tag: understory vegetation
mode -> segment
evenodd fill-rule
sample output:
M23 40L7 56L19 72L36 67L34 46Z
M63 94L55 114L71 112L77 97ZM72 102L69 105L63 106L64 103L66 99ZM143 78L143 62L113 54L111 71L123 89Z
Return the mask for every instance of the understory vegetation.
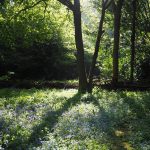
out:
M73 13L68 7L68 3L74 6L74 2L68 0L64 6L62 0L33 0L29 1L3 0L0 3L0 80L26 79L27 80L55 80L78 79L79 77L77 63L78 62L76 49L80 51L75 42L75 29ZM149 63L150 53L149 30L150 22L149 0L136 1L137 9L133 13L133 4L136 0L130 1L124 1L122 8L120 21L121 27L117 30L120 30L120 39L117 59L119 59L118 64L118 81L129 81L132 73L134 77L134 81L150 81L149 77L150 75L150 61ZM93 78L100 78L104 80L112 80L113 72L113 54L114 40L116 37L114 31L115 25L113 5L117 5L117 1L111 0L104 2L110 4L105 8L105 13L103 21L102 34L101 40L96 42L100 43L98 50L98 54L93 72ZM77 5L81 11L82 20L76 20L82 22L82 30L83 39L79 42L84 44L84 56L86 75L89 72L95 47L95 45L97 34L101 31L98 31L99 22L101 22L102 10L104 5L101 0L82 0L77 3L81 3L81 7ZM131 73L131 51L135 51L132 55L134 55L133 66L134 71ZM135 28L135 38L133 44L131 39L133 32L134 32L132 28ZM136 16L134 19L132 14L136 12ZM132 18L134 20L136 24L133 24ZM76 36L79 38L79 32ZM118 0L119 4L122 0ZM132 49L134 45L135 50Z
M78 150L108 150L112 149L121 150L125 149L130 150L150 150L150 92L139 92L117 91L107 91L94 88L93 94L78 94L77 90L73 89L66 90L46 89L37 90L33 88L28 90L22 89L0 89L0 141L1 149L16 150L24 149L37 150L71 150L69 149Z

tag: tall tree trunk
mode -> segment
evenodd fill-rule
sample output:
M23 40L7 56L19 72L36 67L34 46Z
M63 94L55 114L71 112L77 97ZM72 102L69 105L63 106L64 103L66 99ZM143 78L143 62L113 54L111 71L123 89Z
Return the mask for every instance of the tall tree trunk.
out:
M123 2L123 0L119 0L116 5L114 1L114 40L113 55L113 76L112 81L114 85L116 85L118 81L119 67L119 49L120 37L120 33L121 17L121 13Z
M101 39L103 32L103 25L105 14L105 6L102 6L102 11L100 20L99 25L97 38L95 46L95 50L93 55L92 62L89 74L88 90L88 92L92 93L92 92L93 84L92 86L93 80L93 76L96 63L96 62L98 55L100 44ZM103 3L102 5L104 5Z
M77 61L78 65L79 79L79 92L84 93L87 91L87 80L85 68L84 57L84 49L83 42L82 31L81 16L80 4L80 0L74 0L74 12L73 10L74 18L75 34L75 39L77 51Z
M134 71L135 57L135 44L136 30L136 8L137 10L136 6L137 8L136 4L137 6L136 0L133 0L132 5L132 28L131 43L131 68L130 72L131 70L130 75L130 81L133 82L134 78Z

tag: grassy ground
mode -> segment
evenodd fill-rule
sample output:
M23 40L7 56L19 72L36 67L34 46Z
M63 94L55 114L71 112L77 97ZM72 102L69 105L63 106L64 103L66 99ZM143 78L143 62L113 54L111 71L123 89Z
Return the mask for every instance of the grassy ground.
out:
M28 149L35 150L71 150L69 149L78 150L150 150L150 92L111 92L95 89L93 95L81 95L77 93L77 90L51 90L45 89L41 90L33 89L28 90L8 89L0 89L0 141L1 149L20 150Z

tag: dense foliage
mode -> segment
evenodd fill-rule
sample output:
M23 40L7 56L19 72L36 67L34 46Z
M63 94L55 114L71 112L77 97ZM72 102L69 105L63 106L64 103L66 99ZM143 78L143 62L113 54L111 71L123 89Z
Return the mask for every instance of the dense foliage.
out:
M75 48L73 33L73 14L60 4L57 0L53 1L49 0L50 1L32 1L28 2L24 1L4 1L0 5L0 47L1 51L0 60L0 71L1 76L10 74L8 72L14 72L13 78L26 79L56 79L77 78L77 70L74 52L74 46ZM136 15L136 51L135 70L134 74L135 80L140 79L145 79L149 80L149 51L150 47L149 36L150 16L149 11L149 1L143 0L136 3L138 11ZM93 1L88 1L82 0L81 4L83 27L83 31L85 51L85 59L87 71L89 70L95 43L99 18L101 14L101 1L97 0ZM130 80L130 62L131 46L132 12L132 6L131 2L124 1L122 13L120 37L121 37L119 56L119 80ZM94 73L97 77L99 74L101 79L111 79L112 75L112 60L113 38L113 6L110 6L106 11L103 30L105 31L102 38L100 48L99 56L96 65L100 72L95 70Z
M66 10L61 7L58 3L56 5L55 3L48 6L46 6L42 3L35 7L30 10L26 10L21 12L22 8L23 7L28 7L33 4L29 3L27 6L23 6L26 4L18 5L20 4L14 2L7 3L6 1L5 5L1 5L0 24L0 65L1 75L6 75L10 72L14 72L13 78L22 79L56 79L75 78L77 75L77 73L71 69L76 67L76 63L73 54L73 52L68 49L71 47L65 45L65 40L63 39L69 37L69 33L63 36L64 32L64 28L68 22L67 20L68 16L64 14ZM56 14L60 10L64 16L60 18L60 14ZM72 71L72 73L68 73ZM55 13L55 15L52 14Z

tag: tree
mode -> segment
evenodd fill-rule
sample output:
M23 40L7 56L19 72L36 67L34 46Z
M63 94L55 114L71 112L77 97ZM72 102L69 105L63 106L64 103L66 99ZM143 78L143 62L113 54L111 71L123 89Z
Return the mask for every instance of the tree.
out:
M114 40L113 55L113 76L112 81L114 85L117 84L118 80L119 68L119 48L120 38L120 34L121 18L121 12L123 4L123 1L125 0L119 0L116 2L113 0L114 14Z
M75 43L77 51L77 59L79 78L79 92L83 93L87 91L88 91L88 83L85 69L84 56L84 47L82 33L82 26L81 15L80 0L74 0L74 2L73 4L71 0L57 0L57 1L66 6L69 10L73 12L74 23L75 37ZM96 61L98 54L99 47L102 34L103 23L105 14L105 11L107 7L106 5L109 3L109 0L103 0L102 3L102 8L103 6L102 12L102 16L100 22L99 29L98 33L97 38L95 49L95 54L94 52L93 60L90 73L89 74L89 85L92 85L93 71L95 67ZM17 2L23 5L23 7L22 9L17 11L17 13L14 13L14 18L17 18L18 14L19 16L21 12L24 12L33 8L41 3L45 4L45 8L47 5L47 1L45 0L37 0L37 1L29 3L23 1L19 1ZM90 86L90 90L92 87L93 86Z
M84 50L83 41L82 32L81 15L80 4L80 0L74 0L74 5L70 2L72 1L66 0L57 0L60 2L64 5L68 7L71 11L73 11L74 20L75 34L75 38L77 53L78 72L79 74L79 92L84 93L87 91L87 79L85 70L84 55Z
M83 93L87 91L92 93L93 83L93 76L96 69L97 59L99 53L100 45L102 49L100 57L100 67L103 66L102 76L106 76L111 78L112 69L110 63L112 58L112 53L110 49L113 49L113 73L112 83L116 84L118 81L118 76L129 79L129 78L133 81L136 67L135 60L135 39L137 44L136 51L136 56L139 58L136 61L137 65L141 61L148 57L148 45L146 49L146 47L149 43L148 39L149 33L149 10L149 0L144 0L138 1L134 0L130 1L118 0L94 0L94 11L92 7L91 11L95 13L95 8L101 11L101 15L99 21L99 25L98 29L95 29L96 25L94 23L91 25L91 20L94 22L98 21L97 18L97 13L88 16L84 11L83 18L81 19L82 3L80 7L80 0L44 0L24 1L20 0L16 1L6 1L2 0L4 1L0 1L1 25L1 34L6 33L6 41L1 35L1 43L5 43L5 45L12 45L15 50L15 44L17 48L24 35L21 29L25 32L30 31L29 26L30 22L32 26L36 21L41 22L36 19L45 20L47 23L47 27L42 29L44 23L37 27L37 32L31 31L32 35L38 33L39 33L39 39L46 40L46 38L49 42L50 36L48 40L45 32L42 36L41 32L49 31L49 33L55 35L55 32L51 33L49 28L50 24L46 21L51 19L51 14L57 18L61 17L61 21L58 19L54 19L55 24L54 31L58 26L62 26L62 24L68 25L69 21L65 24L62 18L64 17L66 21L66 16L60 15L59 16L57 12L59 8L65 12L68 10L72 12L72 18L70 18L74 20L74 27L73 29L70 23L70 31L76 32L74 37L71 33L69 37L75 38L75 43L77 51L77 59L79 78L79 92ZM88 49L93 49L94 53L92 57L92 62L90 68L89 73L86 69L90 67L89 66L89 62L91 61L88 56L88 67L86 68L85 67L84 57L85 49L90 53L92 52ZM122 41L121 46L123 47L121 52L119 51L120 43L120 27L124 32L121 37ZM35 9L39 14L39 8L35 7L40 4L41 8L40 15L34 18L32 14L36 14ZM86 36L92 35L91 39L90 37L86 38L84 47L83 35L85 32ZM8 28L12 38L8 38L8 31L3 31L2 26L4 29ZM28 36L24 36L27 40L27 44L31 43L31 39L36 40L33 38L29 39ZM63 42L68 39L68 36L70 32L66 33ZM62 27L59 31L60 35L64 33ZM18 32L12 32L14 25ZM32 22L29 18L28 15L36 20ZM82 31L82 19L84 24L86 24ZM101 39L105 28L105 32L103 40ZM62 6L61 8L61 4L62 4L67 7L67 10ZM95 47L91 48L93 45L93 38L94 40ZM108 6L110 10L106 13ZM105 27L103 28L104 20L105 22ZM71 47L73 45L69 44L67 46ZM112 31L114 27L114 36ZM114 38L114 44L111 43ZM89 3L85 5L89 7ZM69 72L69 69L65 69ZM123 3L125 4L123 8ZM104 62L101 64L102 60ZM114 24L111 22L114 21ZM110 8L110 4L112 4ZM90 21L86 21L89 19ZM86 22L90 22L89 24ZM128 23L130 23L130 27Z
M103 30L103 26L105 15L106 9L108 8L112 1L106 0L102 0L102 7L100 20L99 25L97 37L95 45L95 50L93 55L92 62L89 74L88 90L89 92L93 92L92 91L93 75L96 63L96 61L97 59L100 46L101 38L104 31Z
M84 55L84 48L83 43L82 32L81 17L80 4L80 0L74 0L74 9L73 13L74 17L75 35L75 39L77 51L77 60L78 64L79 78L79 92L86 92L87 88L87 79L85 70Z
M74 0L74 5L68 0L67 1L63 0L57 0L66 6L71 10L73 11L74 19L75 35L75 39L77 51L77 60L78 64L79 78L79 92L83 92L83 93L87 91L91 93L92 91L93 75L96 63L96 62L98 55L100 45L100 41L103 33L103 24L105 16L105 12L107 8L108 8L111 3L111 0L102 0L102 9L101 14L98 31L95 47L95 50L93 56L90 70L89 75L88 82L87 79L85 71L84 54L84 50L82 34L81 16L80 4L80 0Z
M137 5L136 7L137 3L137 0L133 0L132 3L132 27L131 31L132 29L131 42L131 68L130 77L130 81L133 82L134 78L134 71L135 57L135 43L136 29L136 17Z

